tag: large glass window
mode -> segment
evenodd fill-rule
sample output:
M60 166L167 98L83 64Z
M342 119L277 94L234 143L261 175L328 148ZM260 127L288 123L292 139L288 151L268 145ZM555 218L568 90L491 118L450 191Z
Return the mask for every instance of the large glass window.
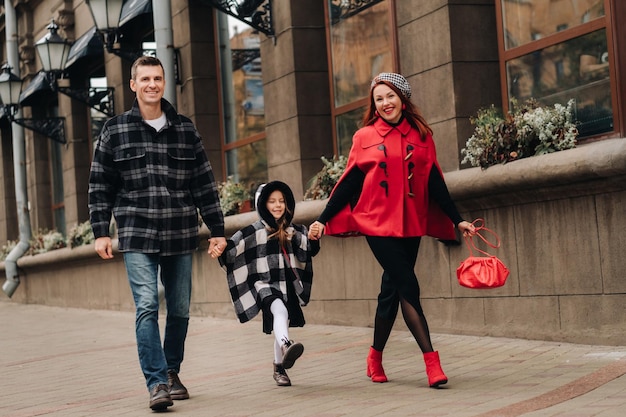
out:
M267 169L264 100L262 78L262 63L260 53L260 35L254 29L235 19L229 17L221 12L217 12L219 32L222 97L222 108L224 124L224 144L226 175L237 181L248 185L253 189L256 185L267 181Z
M331 0L326 2L327 20L327 33L330 69L332 75L331 92L334 131L336 136L335 147L336 154L348 155L352 136L358 128L365 107L368 103L369 85L372 78L380 72L396 70L395 23L393 17L393 0Z
M604 0L504 0L502 4L502 15L506 29L505 48L509 49L520 46L567 29L586 23L594 19L605 16Z
M614 95L615 87L612 78L614 58L611 53L610 20L607 14L609 0L499 0L501 14L503 77L506 107L512 100L523 101L532 97L544 105L565 104L570 100L575 100L575 116L581 138L615 131L614 114L615 99Z

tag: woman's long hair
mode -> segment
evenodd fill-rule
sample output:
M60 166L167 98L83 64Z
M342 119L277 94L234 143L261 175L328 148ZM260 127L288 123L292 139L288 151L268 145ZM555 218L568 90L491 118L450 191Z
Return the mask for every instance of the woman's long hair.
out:
M423 141L427 133L432 135L432 130L419 110L409 99L407 99L401 91L391 83L386 81L380 81L375 85L383 84L391 88L401 99L401 101L404 106L402 113L412 127L419 131ZM370 91L370 104L363 117L362 122L362 126L368 126L372 124L380 117L377 112L373 94L374 86Z

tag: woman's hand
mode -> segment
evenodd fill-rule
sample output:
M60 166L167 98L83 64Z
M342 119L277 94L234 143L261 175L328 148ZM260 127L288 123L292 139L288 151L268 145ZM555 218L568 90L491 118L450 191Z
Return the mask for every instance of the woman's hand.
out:
M308 234L308 238L311 240L318 240L322 237L325 227L321 222L317 221L316 221L310 225Z
M461 221L457 226L457 227L462 233L464 237L467 237L475 235L476 231L476 230L475 226L471 223L466 221Z

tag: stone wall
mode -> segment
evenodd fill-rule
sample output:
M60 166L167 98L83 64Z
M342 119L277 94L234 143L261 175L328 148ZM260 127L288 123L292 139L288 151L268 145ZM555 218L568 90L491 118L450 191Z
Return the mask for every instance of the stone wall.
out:
M626 312L626 259L622 253L626 240L626 227L622 221L626 216L626 140L610 139L547 155L529 158L483 170L475 168L446 174L447 184L463 215L468 219L482 217L502 240L502 248L493 251L510 267L511 275L505 286L497 289L473 290L457 285L455 269L468 252L464 245L446 246L431 238L423 238L416 269L422 292L423 304L432 332L498 336L594 344L624 345L623 318ZM63 249L36 256L25 256L18 261L22 282L10 301L3 296L1 301L96 309L133 310L121 254L117 253L112 261L100 261L90 245L74 249ZM370 326L373 319L381 272L363 238L343 238L323 237L321 253L314 260L315 275L311 302L304 310L309 323ZM193 315L235 318L230 302L224 273L206 253L206 243L194 258ZM325 201L298 202L295 221L308 225L323 209ZM227 234L257 219L254 212L227 217ZM395 326L405 328L400 317Z

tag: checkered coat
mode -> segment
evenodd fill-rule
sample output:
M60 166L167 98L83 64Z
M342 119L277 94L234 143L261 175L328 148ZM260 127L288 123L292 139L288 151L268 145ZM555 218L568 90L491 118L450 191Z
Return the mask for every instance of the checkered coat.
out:
M158 253L163 256L190 253L197 249L199 241L198 208L212 236L224 236L224 220L219 201L217 185L200 136L190 119L178 114L170 103L162 98L161 107L167 118L167 125L158 132L143 121L137 99L133 105L132 109L107 121L98 140L91 167L89 183L89 208L91 225L95 238L108 236L112 214L117 222L120 252L133 251L144 253Z
M227 249L220 258L220 263L227 273L227 277L230 293L237 317L241 323L249 321L263 310L263 298L280 296L288 305L288 294L297 294L300 305L305 305L309 302L313 275L312 259L319 251L319 241L310 241L307 237L308 232L306 226L293 224L287 230L291 235L291 245L285 248L289 258L288 264L277 239L268 239L268 229L266 221L260 220L234 234L228 243ZM287 285L293 285L295 291L288 291ZM292 266L297 272L297 278L293 272Z

